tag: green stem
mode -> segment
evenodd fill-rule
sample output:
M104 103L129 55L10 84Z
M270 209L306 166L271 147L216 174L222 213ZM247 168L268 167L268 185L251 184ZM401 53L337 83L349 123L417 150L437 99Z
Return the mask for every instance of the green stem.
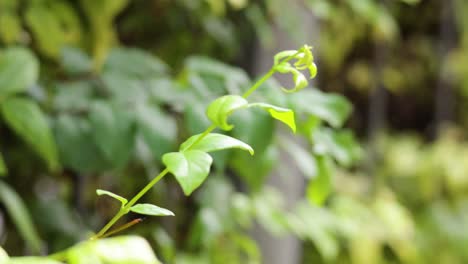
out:
M186 147L180 151L186 151L190 149L190 148L198 143L211 132L215 129L217 128L217 126L213 124L205 130L196 140Z
M273 65L267 73L261 78L248 90L242 95L243 98L247 98L249 96L256 90L260 87L261 83L262 84L276 73L277 70L275 65ZM280 62L277 65L287 62L295 58L300 52L298 50L296 53L284 59Z
M128 213L131 207L145 194L158 182L166 175L170 172L166 167L165 169L143 188L143 189L118 211L118 212L98 233L89 239L94 240L100 238L104 236L111 235L106 233L121 217ZM277 71L274 65L265 75L261 78L248 90L241 97L246 98L252 94L256 90L268 79ZM217 126L213 124L205 130L192 144L188 146L181 151L186 151L188 150L199 142L217 127ZM287 58L282 62L290 60L293 56Z
M112 235L122 231L137 224L142 222L143 220L143 218L137 218L130 222L118 227L115 229L108 232L104 234L101 238L105 238Z
M262 84L273 75L276 71L274 67L273 67L261 78L248 90L242 95L243 98L247 98L251 94L257 89L258 89L261 84Z
M139 193L130 200L125 206L121 208L117 214L98 232L95 236L91 237L91 240L97 239L103 236L121 217L129 212L130 208L160 180L170 171L167 168L164 170L144 187L143 189L139 191Z

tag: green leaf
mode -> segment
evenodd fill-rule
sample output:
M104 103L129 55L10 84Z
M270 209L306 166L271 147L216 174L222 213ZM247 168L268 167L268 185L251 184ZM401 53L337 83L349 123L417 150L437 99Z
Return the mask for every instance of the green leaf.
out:
M2 154L0 152L0 176L4 176L7 172L8 171L3 158Z
M7 263L8 264L63 264L62 262L56 261L46 257L11 257Z
M38 3L28 5L24 13L26 23L30 30L34 36L35 43L44 55L54 58L58 57L60 50L68 43L77 45L81 34L80 22L78 17L72 6L65 2L61 1L55 3L52 5L36 4Z
M197 134L202 132L212 124L205 113L205 106L200 102L193 102L195 103L189 104L185 107L184 116L184 124L186 128L188 133L192 135Z
M214 133L210 133L203 138L194 145L191 144L195 143L202 134L195 135L191 137L181 144L180 149L181 151L185 151L190 146L190 150L199 150L205 152L209 152L216 151L233 148L237 148L248 151L252 155L254 154L254 150L247 144L239 140L229 136L221 134Z
M42 247L42 243L36 230L33 224L30 214L29 214L25 205L20 196L10 187L4 183L0 181L0 202L3 204L12 220L12 221L16 226L21 236L26 242L31 249L38 255L41 251Z
M309 89L298 94L291 95L290 100L290 107L298 114L310 114L318 117L328 122L332 126L336 128L342 126L352 111L352 106L346 98L337 94L327 94L315 89Z
M154 157L155 157L159 160L162 155L175 149L175 145L177 137L177 125L174 119L160 109L157 105L142 104L137 107L137 127L138 131L142 136L144 141L149 147Z
M340 165L347 167L353 165L356 161L360 159L361 155L361 149L355 139L351 131L350 130L336 131L326 128L322 128L315 131L312 135L312 139L314 143L313 149L316 154L323 155L329 155L335 159Z
M66 47L61 50L61 64L65 71L69 74L73 75L84 74L92 72L92 60L83 51L78 48L74 47Z
M81 243L66 251L67 263L72 264L102 263L123 264L131 264L135 263L140 264L160 264L147 241L141 237L135 236L121 236L117 237L88 241Z
M248 7L246 8L245 13L246 18L253 27L262 47L272 47L273 41L273 31L266 13L263 11L258 3L249 3Z
M37 4L33 5L29 5L25 12L25 21L27 25L30 29L38 46L42 53L46 55L51 57L55 57L58 55L62 45L64 44L64 36L62 30L62 26L59 21L55 16L52 10L48 7L44 5Z
M293 141L286 138L281 138L281 145L293 159L293 161L297 166L298 169L303 173L305 177L310 179L314 178L317 174L317 166L315 157L300 145Z
M310 67L309 66L314 63L313 62L314 58L311 51L312 47L308 46L309 45L305 45L298 51L302 52L297 56L297 60L294 64L295 67L299 70L303 70Z
M254 103L247 105L250 107L259 107L268 111L272 117L282 122L291 128L291 129L295 134L296 130L296 125L295 121L294 112L290 109L279 107L264 103Z
M308 68L310 76L311 79L315 78L317 74L317 67L315 63L312 63Z
M102 81L106 90L106 92L110 94L110 98L114 101L124 104L130 104L137 105L147 99L148 95L143 82L138 79L124 75L120 73L112 72L106 72L102 74Z
M0 246L0 263L6 263L6 262L9 258L9 257L5 250Z
M157 216L174 216L174 213L167 209L159 207L155 205L149 204L136 204L130 208L130 211L140 214L146 215Z
M128 201L127 199L123 197L113 193L109 191L98 189L96 191L97 195L101 196L102 195L106 195L111 197L121 202L122 208Z
M337 224L340 225L344 219L352 219L352 217L345 218L341 213L353 210L350 208L340 211L338 218L335 212L325 208L321 208L306 202L307 201L300 201L293 210L293 211L286 220L292 233L304 239L313 242L317 247L317 252L320 257L325 260L325 263L332 263L336 262L340 249L340 242L339 237L336 236ZM358 238L361 239L362 234L359 232ZM379 263L373 261L369 263ZM363 255L367 257L368 255Z
M163 156L163 162L167 167L169 171L173 174L181 186L186 196L188 196L197 188L202 184L208 175L212 163L212 159L210 155L202 151L198 150L189 150L182 152L176 152L168 153Z
M55 87L55 91L53 100L53 104L54 110L61 113L66 112L72 112L76 113L87 112L89 109L90 103L94 95L95 86L94 88L91 81L82 80L70 82L57 83Z
M210 120L216 125L220 127L221 129L226 130L231 130L233 127L233 125L227 123L227 119L230 114L234 111L238 109L244 108L248 105L248 101L242 97L237 95L227 95L219 98L213 101L209 106L207 110L207 115Z
M1 109L6 122L18 135L34 148L35 151L45 160L46 160L51 170L55 170L59 166L56 146L47 122L46 118L36 103L28 99L22 98L7 98L1 105Z
M56 121L54 127L56 138L61 160L64 165L77 171L87 173L100 171L110 167L109 163L92 139L92 130L88 119L82 117L78 117L66 114L61 114Z
M279 160L279 153L275 145L270 145L267 149L263 151L261 155L256 155L252 157L242 154L244 153L234 152L232 156L229 160L229 167L239 175L247 184L250 189L254 191L260 191L264 185L267 178L270 174L273 168L278 164Z
M6 10L0 14L0 39L4 43L8 45L19 42L22 36L23 30L21 23L21 18L19 14L15 11L11 10ZM0 8L4 8L1 5Z
M286 50L278 53L274 56L274 66L278 66L281 60L292 56L298 53L298 51L296 50Z
M292 88L286 89L288 88L282 88L283 91L289 93L293 93L303 89L303 88L307 87L308 83L308 82L306 78L300 71L293 67L290 63L286 62L285 62L276 66L276 70L281 73L291 73L293 76L294 87Z
M332 188L332 184L333 164L327 156L323 156L317 155L316 160L317 168L318 168L316 177L310 181L307 187L306 194L308 199L311 203L319 205L323 204L330 193Z
M89 117L91 126L93 131L93 138L96 144L104 154L109 161L111 161L114 166L121 167L126 164L132 153L135 141L135 127L134 118L131 113L122 109L116 105L112 105L104 101L98 101L93 104L91 108Z
M110 53L104 65L104 71L120 75L124 75L128 77L144 78L161 76L167 73L168 67L163 61L149 53L139 49L129 48L115 48Z
M39 64L35 56L28 49L16 47L14 48L10 48L0 52L0 98L4 98L11 95L24 91L31 86L36 83L39 73Z
M196 56L192 56L186 59L185 65L189 76L198 76L202 82L206 83L206 88L214 94L221 92L225 95L226 90L231 94L238 93L244 89L249 85L249 79L247 75L243 70L212 59L207 57ZM213 81L217 79L221 83L217 85ZM194 85L193 80L192 81L192 85Z
M255 150L256 156L262 155L265 150L273 143L273 139L275 128L275 123L268 113L261 109L254 108L252 111L239 111L232 115L231 119L236 128L232 132L231 136L235 138L244 142L249 142L249 145ZM248 159L255 159L255 155L254 157L244 156Z

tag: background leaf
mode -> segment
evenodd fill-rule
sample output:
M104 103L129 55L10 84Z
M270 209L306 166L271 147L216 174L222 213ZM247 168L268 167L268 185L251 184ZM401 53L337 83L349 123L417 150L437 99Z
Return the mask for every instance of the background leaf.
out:
M295 110L296 113L314 115L326 121L332 126L336 128L341 127L350 114L351 114L352 108L351 104L343 96L336 94L326 94L316 89L307 89L298 94L291 95L290 102L290 107Z
M116 105L111 104L104 101L100 101L94 103L91 107L89 118L93 133L93 138L96 144L109 161L116 167L121 167L125 165L130 157L135 143L135 126L133 114Z
M163 154L175 149L175 145L177 137L177 126L175 120L167 114L162 111L157 105L149 104L142 104L137 107L136 115L138 132L143 138L143 139L150 148L154 157L160 160Z
M288 155L292 157L293 161L297 166L297 167L307 179L312 179L317 176L318 170L315 157L299 144L292 140L285 138L281 138L281 146L287 151Z
M104 65L103 70L108 73L110 72L115 74L138 78L147 78L150 76L156 78L167 73L169 67L163 61L149 53L138 49L126 48L120 47L122 48L114 48L110 53Z
M23 31L23 29L21 25L21 19L19 15L14 12L8 11L10 10L6 10L0 14L0 38L4 43L9 44L13 44L20 40L21 34Z
M10 264L63 264L62 262L56 261L46 257L13 257L9 259L7 263Z
M25 12L25 21L32 32L40 50L46 55L53 58L57 58L59 56L61 49L68 43L75 43L79 40L81 28L77 16L71 7L65 2L59 2L53 5L53 9L41 2L31 2Z
M3 101L1 105L2 113L7 124L24 140L33 147L36 152L45 160L46 160L50 169L54 170L59 166L57 153L57 149L45 116L44 115L41 110L35 102L24 98L10 98Z
M80 172L95 172L103 169L109 167L109 163L92 139L92 132L91 127L87 119L66 114L62 114L57 119L54 126L54 129L62 163L66 166Z
M67 73L74 75L83 74L87 73L92 72L92 62L90 58L81 50L77 48L73 47L66 47L61 50L61 63Z
M334 158L340 165L348 167L352 165L361 158L362 151L352 134L349 130L336 131L326 128L320 128L315 131L312 136L313 146L313 151L320 155L328 155Z
M326 199L329 195L332 189L333 164L332 163L327 156L322 156L319 155L315 156L317 167L318 168L316 177L310 181L307 187L306 194L308 199L311 203L320 205L324 203Z
M40 253L43 246L38 234L33 223L30 215L24 203L18 194L11 188L6 184L0 181L0 201L5 207L14 224L15 224L20 234L25 241L28 245L30 249L34 251L37 255Z
M4 176L7 172L7 168L3 158L3 156L0 152L0 176Z
M35 56L26 48L15 47L2 50L0 50L0 98L4 98L11 95L24 91L37 82L39 71L39 65Z

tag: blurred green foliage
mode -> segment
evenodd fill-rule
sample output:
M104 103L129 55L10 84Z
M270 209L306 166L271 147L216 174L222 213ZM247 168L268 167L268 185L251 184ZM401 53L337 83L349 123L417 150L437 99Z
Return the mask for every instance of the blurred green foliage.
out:
M468 1L451 0L449 23L455 30L453 43L440 37L441 12L445 1L307 0L302 5L292 0L285 9L283 0L250 1L244 0L135 0L129 1L1 0L0 5L0 107L2 113L0 155L1 192L0 202L6 210L0 216L0 230L8 230L1 243L10 255L53 252L64 249L85 238L114 213L119 206L104 198L96 200L94 189L101 188L130 196L160 169L162 154L174 150L181 141L204 130L210 124L204 113L208 102L224 94L239 94L250 86L251 80L244 70L224 63L241 65L251 72L254 62L251 56L255 38L264 47L272 46L275 26L285 30L292 39L304 40L299 13L305 8L313 14L320 29L314 53L319 62L318 86L327 91L341 92L352 97L357 106L350 125L364 135L366 98L380 82L390 93L392 106L390 124L395 129L410 127L426 133L437 82L441 79L449 80L461 106L455 118L465 126L464 98L468 92ZM250 144L255 150L253 158L237 150L217 152L214 156L214 170L203 187L187 199L174 180L167 179L145 198L171 209L178 217L147 221L135 227L136 233L146 237L161 260L168 263L261 263L261 252L247 231L257 223L275 235L294 234L304 241L303 263L463 263L468 262L466 222L466 141L461 130L450 131L431 142L417 134L384 136L377 141L382 156L371 173L353 165L363 155L348 129L341 129L351 112L351 106L343 96L306 88L301 94L282 97L278 82L270 81L254 94L255 98L293 109L298 115L298 131L308 144L298 143L278 132L279 127L264 113L255 110L236 113L231 119L236 128L229 134ZM282 194L264 184L272 170L279 165L279 151L285 151L304 176L306 199L287 209ZM375 61L379 51L385 54L385 62ZM446 54L440 55L441 45L449 45ZM335 164L353 170L349 172L336 168ZM324 207L313 206L310 202L325 203ZM0 247L0 260L7 257Z
M117 208L109 199L97 199L93 191L99 187L130 197L161 168L161 154L176 150L177 145L191 135L199 133L210 124L204 112L208 102L225 94L241 94L253 83L244 70L226 64L213 58L232 61L253 48L242 44L245 38L252 39L253 27L244 31L240 25L251 25L244 9L252 7L259 12L259 6L242 1L76 1L54 0L32 1L9 0L0 2L0 106L2 114L1 132L2 136L0 170L2 174L0 202L8 210L1 216L2 230L12 230L2 235L2 245L10 255L53 253L67 248L91 235L92 230L104 224ZM236 128L229 134L250 144L255 150L256 156L241 155L237 150L225 150L214 155L214 172L193 198L185 198L181 189L169 178L143 199L164 204L178 216L169 220L148 221L136 227L136 233L148 239L162 260L172 263L219 262L228 263L260 263L261 255L255 241L248 234L253 221L259 221L272 232L296 233L307 238L304 232L289 224L289 218L303 218L280 207L281 194L264 188L269 173L279 164L279 151L292 146L276 132L280 129L267 114L254 108L234 115L232 121ZM350 165L359 157L359 148L349 131L339 131L351 112L351 104L340 95L324 93L310 87L300 96L284 96L278 83L272 80L262 86L254 96L255 101L267 101L279 106L293 109L297 114L297 130L308 143L289 150L298 157L310 189L308 199L314 203L323 203L331 192L332 170L336 163ZM73 263L88 263L94 261L117 263L156 263L156 259L139 238L121 237L108 240L85 242L47 258L12 258L11 263L54 263L51 259ZM290 111L264 104L256 104L296 131ZM306 88L307 80L289 64L283 66L281 73L292 73L296 89ZM173 213L162 208L143 204L133 212L157 215L169 215ZM312 58L311 54L294 67L303 69ZM316 135L327 140L315 149ZM99 191L120 200L125 201L112 193ZM314 76L316 69L315 65L307 70Z

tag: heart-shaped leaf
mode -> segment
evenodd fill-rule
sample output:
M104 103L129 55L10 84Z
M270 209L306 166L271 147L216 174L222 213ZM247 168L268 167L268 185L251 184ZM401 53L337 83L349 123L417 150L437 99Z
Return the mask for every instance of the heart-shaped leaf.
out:
M259 107L269 112L272 117L280 121L289 126L294 133L296 132L296 126L294 114L294 111L290 109L286 108L279 107L272 105L264 103L253 103L248 105L250 106L248 107Z
M136 204L130 208L130 211L140 214L146 215L157 216L174 216L174 213L167 209L159 207L155 205L149 204Z
M98 189L96 191L97 195L101 196L102 195L106 195L111 197L121 202L122 208L128 201L127 199L123 197L113 193L109 191Z
M143 238L135 236L121 236L117 237L87 241L79 244L71 248L66 251L66 263L74 264L81 263L116 263L124 264L128 263L149 264L160 264L147 241Z
M173 152L165 154L162 159L164 164L166 165L168 169L175 177L181 186L184 192L187 196L191 194L194 190L200 186L206 178L209 172L212 163L212 159L210 155L205 152L198 150L189 150L182 152Z
M248 101L242 97L237 95L227 95L219 98L213 101L209 106L207 110L207 115L210 120L216 125L220 127L221 129L226 130L231 130L234 125L228 124L227 119L230 114L234 111L245 107L248 105Z
M239 140L229 136L221 134L215 133L210 133L204 137L204 138L197 142L197 141L201 134L195 135L191 137L181 144L180 149L182 151L186 150L190 147L191 150L198 150L206 152L210 152L227 149L233 148L237 148L248 151L252 155L255 153L251 146Z

